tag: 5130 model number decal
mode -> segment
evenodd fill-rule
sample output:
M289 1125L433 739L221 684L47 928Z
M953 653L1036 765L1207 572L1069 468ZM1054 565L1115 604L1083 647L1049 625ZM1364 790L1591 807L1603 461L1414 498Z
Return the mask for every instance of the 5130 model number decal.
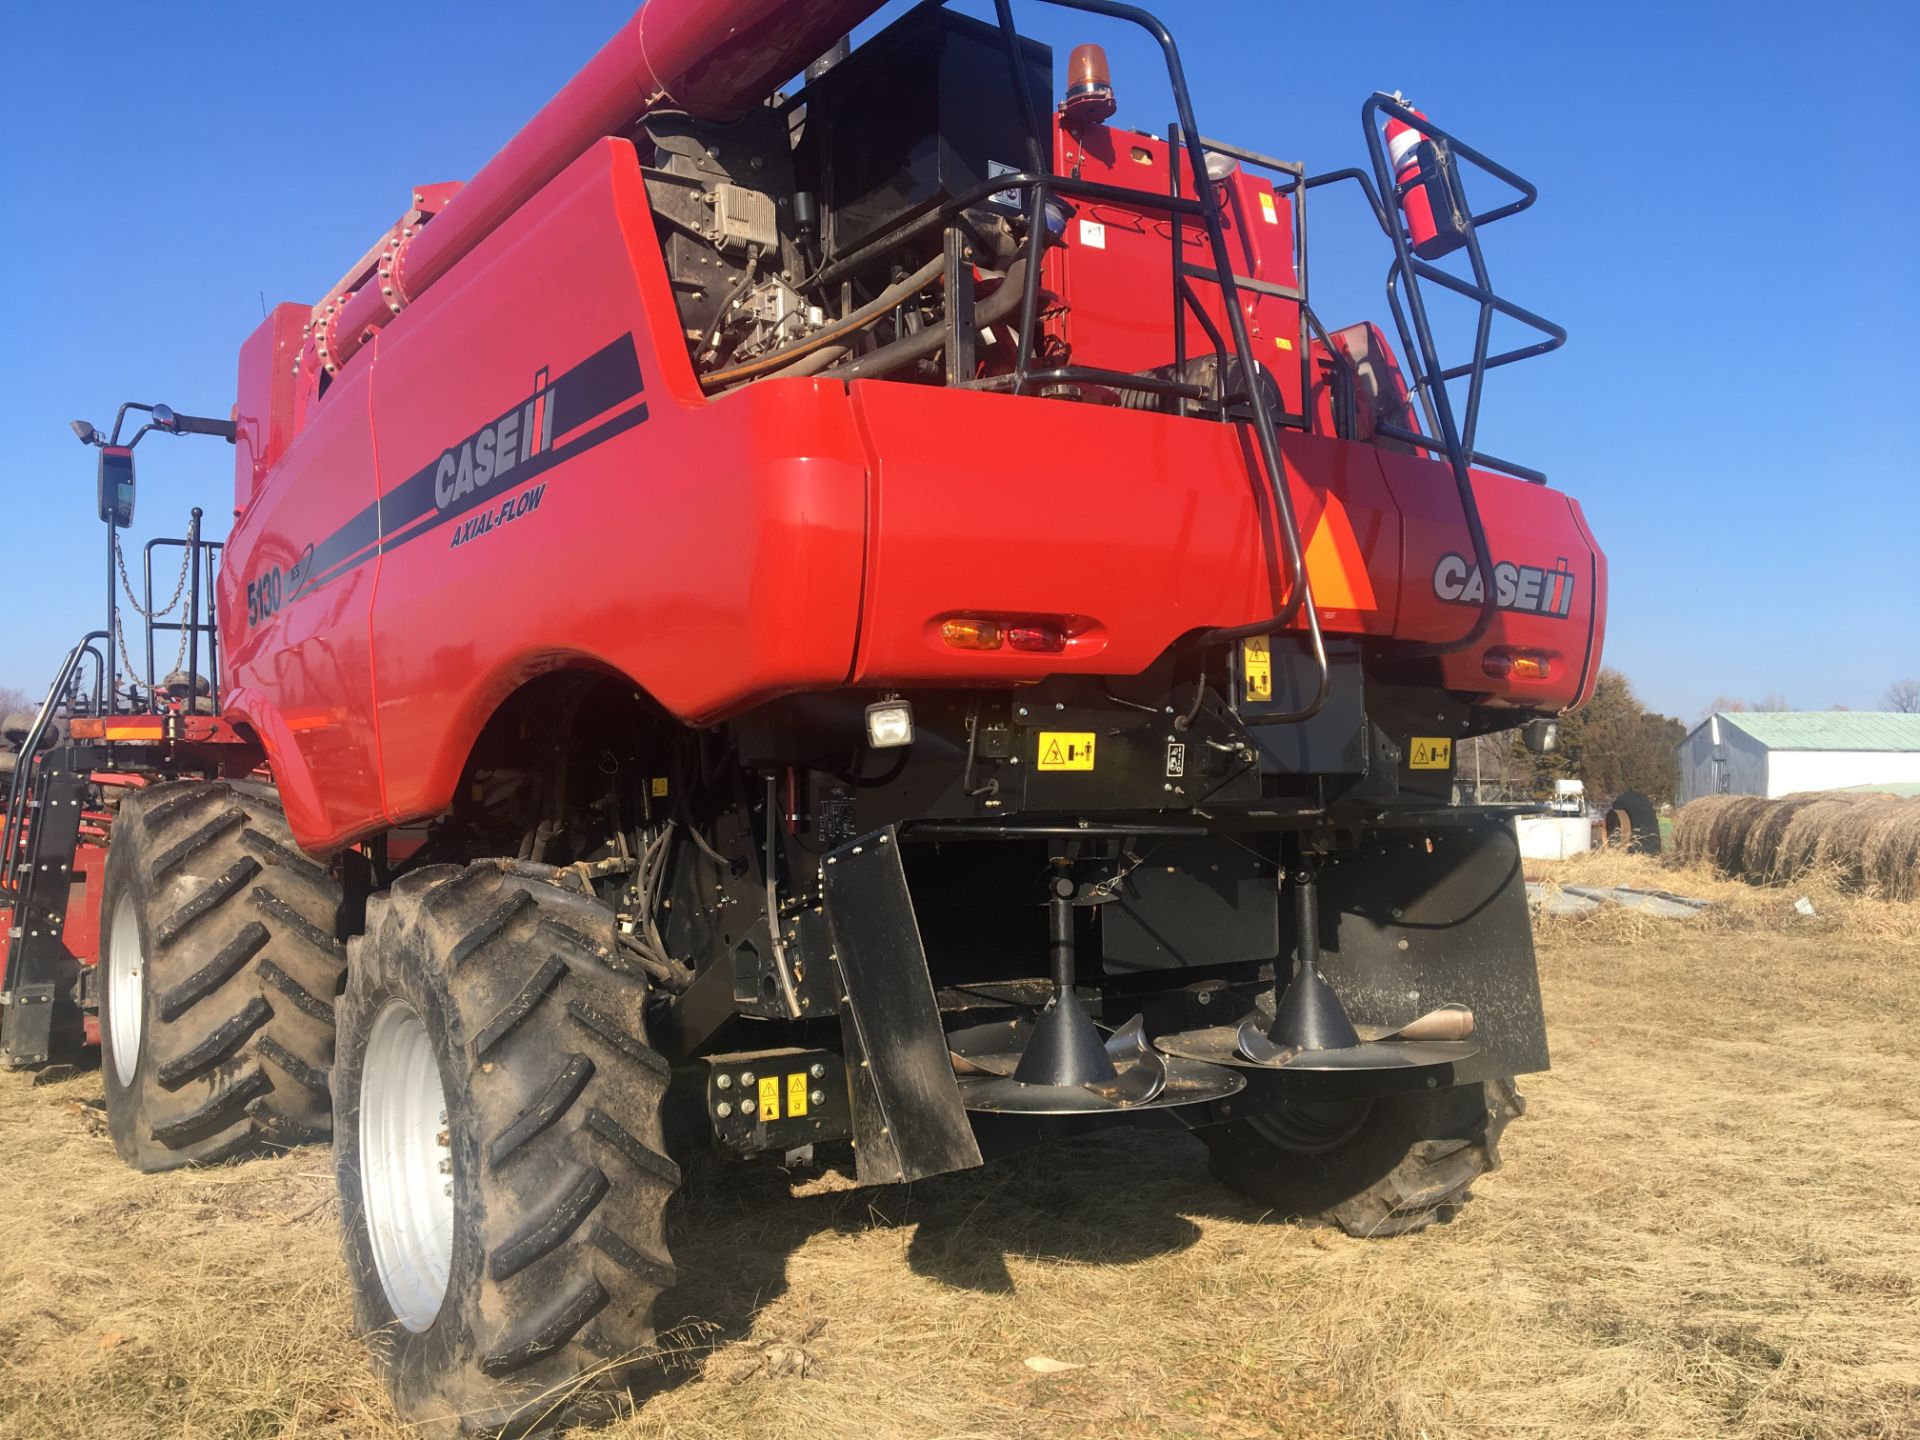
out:
M294 565L284 568L275 566L247 584L248 626L254 626L278 613L282 606L298 596L303 581L310 572L314 553L314 545L308 544Z

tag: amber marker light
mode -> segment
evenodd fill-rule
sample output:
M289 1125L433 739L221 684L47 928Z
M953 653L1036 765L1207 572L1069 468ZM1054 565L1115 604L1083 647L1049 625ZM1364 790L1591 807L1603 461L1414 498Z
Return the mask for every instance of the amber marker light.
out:
M1551 675L1551 659L1546 655L1531 651L1496 648L1485 653L1482 660L1483 671L1493 679L1547 680Z
M982 618L956 617L944 621L941 626L942 636L946 644L954 648L972 650L998 650L1003 642L1002 628L997 621Z
M1096 44L1082 44L1073 49L1068 63L1066 95L1061 107L1062 120L1069 128L1103 122L1115 113L1117 106L1108 59L1103 48Z

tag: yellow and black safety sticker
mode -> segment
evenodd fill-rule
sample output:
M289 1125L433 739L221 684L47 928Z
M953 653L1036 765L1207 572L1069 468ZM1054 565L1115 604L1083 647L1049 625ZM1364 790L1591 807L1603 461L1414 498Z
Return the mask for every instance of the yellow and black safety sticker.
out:
M780 1119L780 1081L778 1076L770 1075L761 1077L758 1081L758 1107L762 1121L771 1122Z
M1411 737L1409 752L1409 768L1417 770L1448 770L1452 764L1452 741L1450 737Z
M1055 732L1043 731L1039 733L1037 769L1044 772L1091 771L1095 768L1095 734L1091 732Z
M1248 701L1271 701L1273 696L1271 646L1270 637L1257 636L1245 639L1242 643L1242 654L1244 685L1244 698Z
M789 1118L805 1118L808 1112L809 1099L807 1074L803 1072L790 1074L786 1077L787 1111Z

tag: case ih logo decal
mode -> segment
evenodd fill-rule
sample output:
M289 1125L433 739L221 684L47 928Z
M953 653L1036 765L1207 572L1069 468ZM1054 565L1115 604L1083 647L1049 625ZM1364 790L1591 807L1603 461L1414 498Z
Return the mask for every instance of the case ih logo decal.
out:
M1494 571L1498 609L1561 618L1568 615L1573 600L1576 577L1563 557L1552 570L1497 561ZM1451 552L1437 562L1433 575L1433 591L1442 601L1477 606L1484 603L1483 580L1477 567L1469 560Z
M551 448L555 413L554 387L547 384L544 370L537 379L533 397L443 453L434 469L434 496L437 508L443 512L461 498L512 472L516 466Z
M317 545L309 545L294 568L263 567L250 584L249 624L258 624L301 597L443 525L457 523L448 548L455 548L541 507L546 484L509 495L547 471L648 420L636 343L629 332L552 380L540 370L528 398L441 452L433 461L398 484Z

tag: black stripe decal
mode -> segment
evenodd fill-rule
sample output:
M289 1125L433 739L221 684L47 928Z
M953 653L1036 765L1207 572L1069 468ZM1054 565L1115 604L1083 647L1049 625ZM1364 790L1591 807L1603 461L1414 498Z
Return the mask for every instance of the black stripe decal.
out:
M480 428L487 429L520 412L530 412L534 400L545 397L540 450L516 462L496 485L478 486L443 508L437 503L436 480L441 454L311 548L298 564L300 578L287 598L289 604L349 574L368 562L475 510L498 504L527 482L646 421L649 409L644 399L579 435L571 434L591 420L642 395L644 387L635 338L629 331Z

